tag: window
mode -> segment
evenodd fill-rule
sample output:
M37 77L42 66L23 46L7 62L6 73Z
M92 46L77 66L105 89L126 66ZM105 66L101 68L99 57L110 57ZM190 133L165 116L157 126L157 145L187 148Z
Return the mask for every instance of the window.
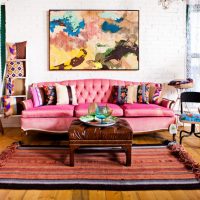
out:
M188 5L187 8L187 69L187 75L188 79L189 77L193 79L195 83L194 86L193 91L197 91L200 92L200 4L195 4L191 5Z

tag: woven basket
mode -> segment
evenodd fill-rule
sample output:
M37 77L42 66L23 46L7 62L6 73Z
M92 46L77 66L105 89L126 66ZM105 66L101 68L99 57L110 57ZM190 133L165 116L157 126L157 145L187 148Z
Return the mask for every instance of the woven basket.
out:
M187 83L178 85L174 85L175 88L184 89L192 88L193 86L193 82L189 82L191 83Z

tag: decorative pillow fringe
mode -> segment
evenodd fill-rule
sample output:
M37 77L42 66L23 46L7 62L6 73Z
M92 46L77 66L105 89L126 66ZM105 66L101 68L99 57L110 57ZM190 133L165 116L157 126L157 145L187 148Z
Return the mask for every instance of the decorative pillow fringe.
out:
M168 145L168 147L172 152L179 160L185 164L186 168L191 169L195 175L198 180L200 180L200 164L194 161L192 157L190 156L189 155L185 150L182 145L176 144L171 144L173 145Z
M0 155L0 167L4 166L9 158L10 158L15 151L19 145L19 144L18 142L14 142L14 143L7 147Z

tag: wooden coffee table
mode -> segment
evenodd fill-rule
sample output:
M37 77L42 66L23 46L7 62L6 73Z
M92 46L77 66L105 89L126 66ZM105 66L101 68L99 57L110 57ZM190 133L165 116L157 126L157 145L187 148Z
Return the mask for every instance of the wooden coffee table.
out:
M131 164L131 158L132 136L132 130L130 126L126 120L120 119L119 119L116 124L111 126L105 127L98 127L87 125L82 122L79 120L73 120L68 131L69 135L70 159L70 166L74 166L74 156L75 150L82 146L92 146L97 147L95 146L109 147L107 146L114 147L112 146L122 147L126 154L126 166L130 166Z

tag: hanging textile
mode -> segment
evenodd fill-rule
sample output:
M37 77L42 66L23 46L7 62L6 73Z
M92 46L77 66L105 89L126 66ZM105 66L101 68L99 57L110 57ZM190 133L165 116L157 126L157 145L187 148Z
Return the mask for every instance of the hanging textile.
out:
M198 0L190 0L187 6L187 61L186 70L187 78L192 78L194 81L194 86L192 90L200 92L200 1Z
M5 68L5 59L6 61L5 54L6 54L5 51L5 5L1 5L0 14L0 78L1 76L0 81L1 84L2 82L3 76Z

